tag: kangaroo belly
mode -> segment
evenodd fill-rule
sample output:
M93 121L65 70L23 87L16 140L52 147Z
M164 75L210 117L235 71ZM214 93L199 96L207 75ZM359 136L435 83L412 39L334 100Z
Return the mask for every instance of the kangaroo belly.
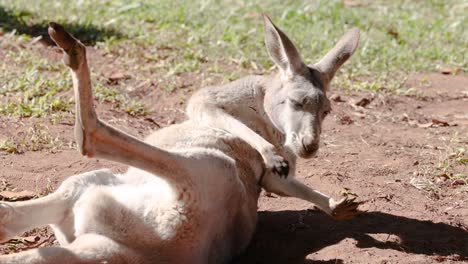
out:
M85 191L76 203L74 207L75 223L75 229L78 235L81 233L104 233L108 236L118 241L139 241L143 244L154 242L154 240L164 240L172 238L177 227L183 220L183 215L177 212L182 210L173 197L170 189L155 183L159 181L149 181L141 184L122 184L111 186L94 186Z
M74 208L76 236L87 233L99 233L148 255L153 255L152 259L157 260L165 259L181 261L178 256L192 257L191 263L196 263L195 259L212 259L221 264L224 257L239 253L245 246L245 241L249 241L255 227L258 192L258 188L252 180L244 180L254 177L255 169L251 168L241 160L237 161L218 150L206 148L177 149L183 155L193 155L194 163L184 181L174 186L163 178L145 171L131 167L126 173L119 176L118 184L90 187L81 196Z
M145 140L149 143L191 158L181 182L170 182L161 177L133 167L118 177L120 183L112 186L102 186L89 188L75 205L75 223L77 235L87 233L95 233L102 234L148 255L152 255L154 260L170 260L174 263L197 263L196 259L209 259L217 263L223 263L227 257L239 254L245 247L253 234L257 218L257 202L260 189L258 179L263 171L261 157L256 151L242 141L223 131L189 124L181 123L156 132ZM177 258L190 256L191 260L184 261ZM185 133L187 129L191 129L189 133Z

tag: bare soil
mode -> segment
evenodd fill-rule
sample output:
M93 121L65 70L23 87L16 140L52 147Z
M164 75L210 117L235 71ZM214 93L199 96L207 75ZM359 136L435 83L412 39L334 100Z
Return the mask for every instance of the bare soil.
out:
M345 193L365 202L360 209L366 211L351 221L341 222L334 221L308 203L297 199L262 195L259 202L259 220L256 234L245 254L238 259L237 263L460 263L468 263L468 188L465 182L452 179L454 173L468 174L467 164L452 162L446 172L438 168L438 163L447 159L454 148L468 146L468 75L412 74L405 85L410 88L410 93L403 95L347 91L337 88L330 92L334 98L333 112L325 122L321 150L317 158L300 161L296 177L307 185L338 198ZM84 158L68 144L73 141L73 128L68 124L46 124L52 134L58 136L65 144L58 150L27 151L20 154L0 153L0 187L16 191L29 190L44 194L53 190L70 175L108 166L117 172L125 171L125 167L107 161ZM137 91L148 103L152 103L154 111L149 116L136 118L110 109L109 104L96 102L99 114L110 123L140 137L152 130L182 120L185 100L190 96L191 89L167 93L154 88L145 87ZM38 228L9 243L0 246L0 253L5 254L39 246L54 244L54 238L49 229ZM28 125L45 121L30 118L22 120L0 116L0 135L14 135L22 132ZM95 59L94 70L106 73L107 58Z

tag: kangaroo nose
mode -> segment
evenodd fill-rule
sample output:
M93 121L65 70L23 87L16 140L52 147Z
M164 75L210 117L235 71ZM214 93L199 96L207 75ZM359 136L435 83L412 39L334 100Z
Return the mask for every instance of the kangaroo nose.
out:
M302 143L304 150L308 153L312 153L318 150L319 146L319 137L314 137L311 135L307 136L304 136L302 139Z

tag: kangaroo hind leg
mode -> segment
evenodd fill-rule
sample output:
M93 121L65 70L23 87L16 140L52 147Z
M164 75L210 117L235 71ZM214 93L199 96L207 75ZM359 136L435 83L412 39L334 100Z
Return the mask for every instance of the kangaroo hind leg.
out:
M13 254L0 256L0 263L17 264L60 264L64 263L69 264L114 263L116 264L139 263L143 263L141 259L130 249L119 243L101 235L95 234L86 234L77 238L70 244L64 247L45 247L21 252Z
M56 191L44 197L28 201L10 202L0 202L0 242L4 242L16 235L33 228L51 224L56 234L57 238L61 244L65 244L69 243L75 238L74 233L73 214L72 209L76 201L80 196L89 186L96 185L110 185L115 183L117 179L109 169L93 171L72 176L65 180Z
M163 177L173 178L186 173L191 164L187 164L187 159L184 157L175 153L158 148L147 143L110 126L99 119L94 108L91 80L86 55L86 49L84 45L70 34L59 24L52 22L49 25L48 32L52 39L64 52L64 62L70 69L73 80L73 85L76 102L75 137L79 149L82 154L91 157L99 157L125 164L145 170Z

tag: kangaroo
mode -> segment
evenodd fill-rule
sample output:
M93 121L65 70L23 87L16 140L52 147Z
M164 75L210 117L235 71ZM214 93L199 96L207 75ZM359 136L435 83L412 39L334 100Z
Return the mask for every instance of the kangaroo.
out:
M315 64L306 66L289 38L264 14L265 41L268 54L280 70L274 76L249 76L222 86L203 88L193 95L187 106L187 120L155 131L143 141L103 123L97 116L94 108L91 82L85 46L57 23L49 23L48 34L63 51L64 62L70 69L76 101L75 136L79 151L87 157L99 157L131 166L124 174L114 174L108 168L71 176L53 193L35 200L0 203L0 241L4 242L15 235L32 228L45 225L51 226L61 246L38 248L15 254L0 256L0 263L58 263L229 263L246 248L255 230L257 219L257 203L261 189L281 195L295 197L309 201L332 217L339 220L349 219L358 214L359 202L345 198L339 201L310 188L296 180L293 174L297 157L310 158L318 151L322 121L331 109L326 93L337 70L356 50L359 38L359 29L352 29L341 38L334 48Z

